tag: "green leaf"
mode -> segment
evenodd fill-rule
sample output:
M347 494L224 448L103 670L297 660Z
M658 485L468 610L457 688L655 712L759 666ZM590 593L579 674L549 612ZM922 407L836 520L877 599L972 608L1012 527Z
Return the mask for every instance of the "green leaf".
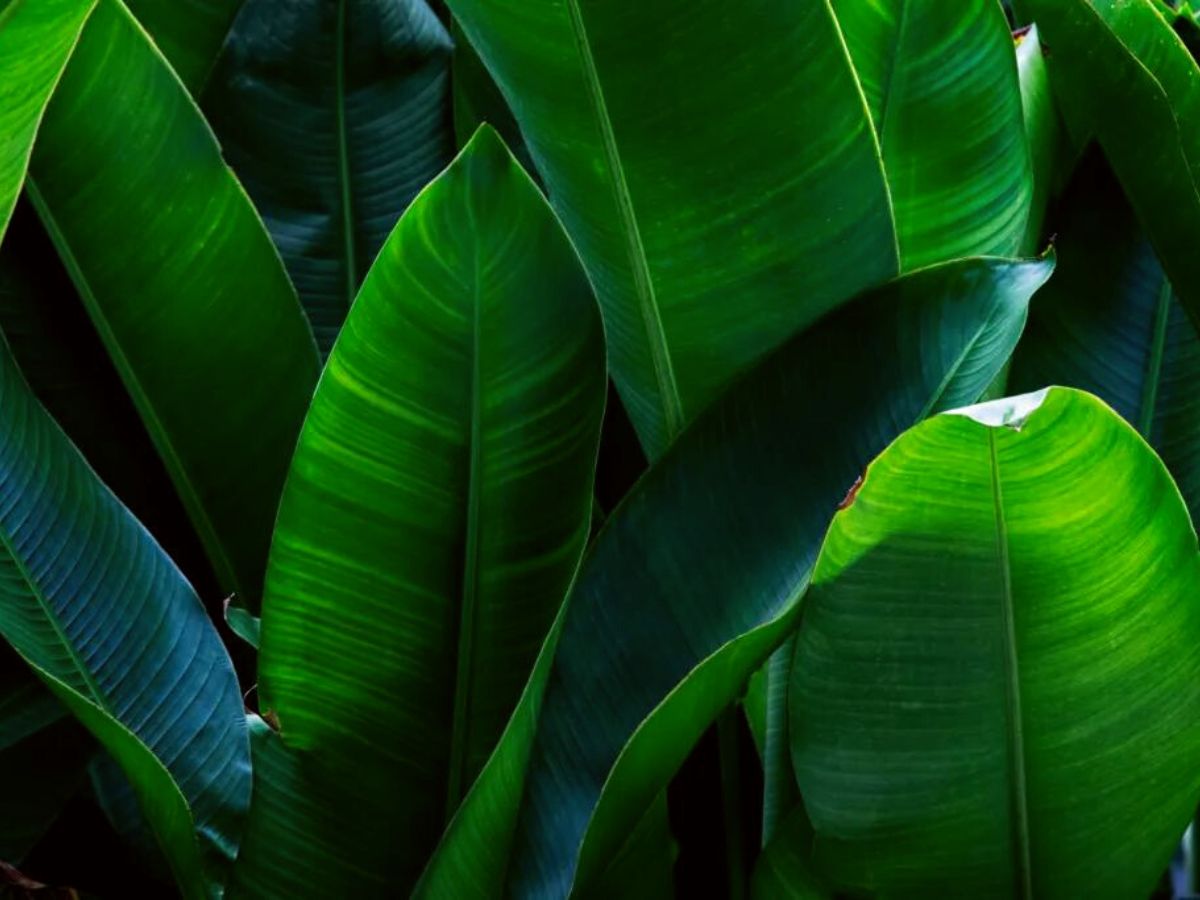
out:
M751 895L754 900L829 900L831 894L811 867L810 853L813 836L813 830L802 805L798 805L782 822L777 834L757 860L753 874Z
M1054 388L934 418L907 433L872 463L854 503L834 519L816 568L798 637L790 696L794 765L815 836L813 866L845 891L892 897L1034 897L1061 893L1096 898L1147 897L1169 859L1200 798L1200 556L1186 509L1164 466L1132 428L1095 397L1069 389Z
M894 207L901 267L907 270L970 254L1013 255L1023 251L1033 189L1029 148L1022 125L1022 100L1009 25L996 0L958 0L950 5L894 0L831 0L870 111ZM824 77L826 70L815 67L814 76Z
M323 354L329 350L364 277L402 211L425 184L446 166L455 151L450 109L450 38L423 0L301 0L281 6L278 0L247 0L203 97L203 106L229 161L262 215L297 288Z
M0 9L0 236L2 240L26 175L36 133L51 95L60 78L95 0L43 0L37 3L21 2Z
M279 514L264 603L260 673L264 707L277 714L285 744L340 780L339 804L353 812L341 838L350 847L323 876L348 893L407 889L499 737L578 563L590 525L592 479L605 394L603 333L598 311L578 260L547 204L493 131L485 126L447 171L426 188L405 214L372 269L330 358L300 439ZM275 826L304 838L306 827L289 818ZM295 881L275 879L278 892Z
M91 17L45 116L32 162L29 191L161 455L226 590L257 603L276 506L293 445L317 375L318 361L312 338L281 263L251 205L222 160L218 146L189 96L135 21L117 0L101 0Z
M1033 252L1041 246L1042 226L1052 192L1059 186L1059 163L1067 154L1067 138L1055 104L1043 47L1036 26L1031 26L1028 31L1016 37L1016 55L1022 103L1024 125L1030 156L1033 181L1033 193L1030 203L1028 220L1022 248L1024 252Z
M98 476L151 532L203 596L215 598L221 596L203 548L174 489L173 484L69 276L29 202L19 200L0 250L0 328L30 389L96 471Z
M1053 262L974 259L920 271L872 292L781 347L702 414L611 515L595 541L505 735L451 826L423 879L419 896L494 897L507 872L513 896L564 896L573 885L583 890L613 854L707 726L741 693L744 682L794 627L799 604L826 525L863 465L904 427L932 411L978 396L1008 356L1021 330L1029 297L1049 276Z
M259 648L260 643L261 623L260 618L256 616L240 602L241 601L235 596L226 599L223 612L226 623L235 634L255 649Z
M1093 157L1084 162L1063 201L1059 225L1059 270L1033 306L1027 331L1014 355L1010 383L1014 391L1028 391L1055 384L1079 388L1096 394L1133 425L1161 456L1178 485L1195 521L1200 521L1200 402L1195 389L1200 380L1200 340L1187 320L1142 229L1103 160Z
M451 22L451 32L454 42L452 72L454 122L456 139L460 146L464 146L481 124L489 124L496 129L525 168L533 175L534 168L518 126L499 89L457 22Z
M1059 92L1074 117L1081 119L1098 141L1123 186L1193 324L1200 328L1200 255L1195 253L1193 235L1200 231L1200 196L1196 184L1200 171L1200 70L1177 34L1149 0L1027 0L1053 58L1053 78L1060 79Z
M495 79L518 122L550 197L588 270L604 312L612 373L644 447L653 459L738 371L849 296L896 273L897 261L890 209L872 129L832 15L822 0L781 4L767 0L737 4L676 0L618 5L597 0L449 0L456 19Z
M202 89L228 35L243 0L130 0L125 0L125 4L149 33L177 74L190 91L197 93Z
M604 310L613 376L648 456L653 458L746 366L851 296L896 274L902 250L908 266L970 253L1017 253L1031 194L1013 49L1002 17L991 0L964 0L939 19L922 20L902 48L877 27L885 12L850 16L846 42L828 0L726 2L670 0L622 5L591 0L450 0L450 6L514 113L552 202L580 251ZM875 68L863 79L891 100L881 147L850 53L895 59L898 76L889 92ZM973 213L987 210L986 221L946 219L945 195ZM941 68L949 58L957 77L943 78Z
M215 884L235 852L250 794L249 756L240 693L230 660L192 588L154 541L102 483L30 393L5 350L0 355L0 434L0 490L6 499L0 512L0 633L115 758L137 789L145 812L185 892L202 896L201 852L210 884Z

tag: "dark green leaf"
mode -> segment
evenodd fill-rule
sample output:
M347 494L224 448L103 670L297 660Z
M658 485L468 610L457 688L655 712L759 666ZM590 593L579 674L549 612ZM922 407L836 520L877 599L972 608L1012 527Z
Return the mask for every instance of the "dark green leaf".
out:
M741 693L745 681L793 627L808 574L833 511L865 463L904 427L932 411L978 396L1007 357L1022 328L1028 298L1051 273L1051 261L967 260L914 273L865 296L771 355L699 419L612 514L594 544L504 738L459 812L423 880L421 896L493 897L506 874L515 896L564 896L573 884L582 890L602 869L707 726Z
M1062 205L1059 227L1060 264L1057 273L1033 306L1027 331L1014 355L1010 384L1014 391L1029 391L1053 384L1082 388L1097 395L1116 410L1153 445L1173 475L1195 520L1200 522L1200 393L1200 341L1175 297L1150 244L1102 159L1089 158L1078 173Z
M188 89L196 93L202 88L224 43L243 0L126 0L126 5L148 32Z
M0 513L0 568L3 572L0 632L117 760L138 791L145 812L186 894L204 896L203 864L211 887L235 852L250 794L249 754L238 686L228 657L193 590L150 536L100 481L30 393L5 349L0 356L0 434L0 490L7 499Z
M190 97L118 0L101 0L93 13L44 119L32 163L28 189L169 471L226 589L256 603L281 485L318 369L315 346L283 267L249 201L221 159L217 145Z
M448 163L454 150L450 101L450 38L423 0L304 0L282 4L277 0L247 0L208 86L203 105L230 163L254 201L285 261L324 354L328 352L364 277L402 211L422 187Z
M1200 255L1195 252L1193 235L1200 233L1200 193L1196 190L1200 169L1200 69L1160 11L1148 0L1027 0L1051 55L1054 78L1061 80L1058 91L1065 104L1099 142L1125 190L1192 322L1200 328Z

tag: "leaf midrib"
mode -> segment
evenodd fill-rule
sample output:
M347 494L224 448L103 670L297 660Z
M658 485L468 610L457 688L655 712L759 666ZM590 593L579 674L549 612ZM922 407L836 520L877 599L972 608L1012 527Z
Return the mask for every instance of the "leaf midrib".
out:
M338 146L338 177L341 202L343 237L343 251L345 255L345 272L346 310L352 305L357 292L358 280L353 216L351 174L350 170L346 106L345 48L346 40L346 0L338 0L335 33L335 112Z
M582 74L601 135L606 163L633 276L634 290L646 334L668 442L677 436L685 421L682 403L646 253L620 155L578 0L565 0L580 60Z
M477 614L479 571L479 544L482 460L482 397L481 346L482 264L479 242L475 239L472 308L470 428L467 498L457 651L449 764L444 822L450 822L465 793L467 754L474 646ZM469 214L471 229L475 231L474 216Z
M1009 805L1012 845L1017 871L1016 896L1027 899L1033 897L1024 741L1019 667L1007 529L1004 515L995 428L988 426L987 431L998 556L1002 588L1000 601L1004 632L1004 648Z

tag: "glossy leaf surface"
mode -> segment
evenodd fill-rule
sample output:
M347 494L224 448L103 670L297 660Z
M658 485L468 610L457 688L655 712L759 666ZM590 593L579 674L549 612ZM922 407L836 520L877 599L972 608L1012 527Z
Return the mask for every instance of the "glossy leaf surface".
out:
M363 279L399 216L418 191L450 161L454 148L450 108L450 38L423 0L291 0L247 0L204 95L203 106L229 161L253 200L282 255L324 354L328 352Z
M191 99L134 19L117 0L102 0L93 13L45 117L31 166L30 193L205 545L224 588L257 603L276 506L290 455L317 374L318 360L312 338L281 263L248 199L222 160L218 146Z
M595 0L453 0L448 4L511 107L551 199L586 265L604 312L613 377L648 455L654 458L739 370L849 296L894 274L898 267L890 209L871 125L832 16L824 2L778 3L762 0L734 5L713 0L668 0L620 6Z
M741 691L745 681L791 629L825 526L863 465L903 427L932 411L979 395L1007 357L1021 330L1029 297L1051 272L1051 261L968 260L912 274L863 297L771 355L698 420L610 516L583 564L554 638L546 644L515 716L426 873L421 896L492 897L507 873L513 895L564 897L572 886L586 888L678 767L700 734ZM817 379L829 389L810 390Z
M1022 126L1022 104L1010 30L1002 10L996 0L959 0L951 5L906 0L832 0L834 10L864 94L878 138L895 216L902 268L911 269L970 254L1014 255L1022 252L1032 196L1030 156Z
M202 896L206 880L200 873L202 853L209 884L215 883L236 849L250 793L249 753L239 690L230 660L193 590L147 532L108 491L30 393L5 349L0 364L0 406L4 419L0 449L0 491L7 498L0 516L1 633L117 760L138 790L146 813L185 891Z
M1164 466L1133 429L1096 398L1070 389L1055 388L934 418L905 434L872 463L854 502L834 519L815 571L797 641L791 696L793 757L800 789L815 832L813 865L845 892L921 898L951 892L981 897L1030 897L1061 893L1100 898L1146 897L1164 869L1200 797L1200 776L1194 764L1200 742L1200 557L1187 511Z
M590 526L592 478L605 392L603 332L591 290L565 235L537 189L492 130L484 127L449 169L428 187L402 218L370 274L334 349L304 427L283 499L272 552L262 624L261 685L265 706L277 714L285 743L340 779L341 804L354 811L354 847L338 870L368 891L411 887L438 836L434 823L448 820L502 731L576 567Z
M0 8L0 235L2 239L25 178L36 133L50 96L60 78L95 0L49 0L39 3L16 3Z

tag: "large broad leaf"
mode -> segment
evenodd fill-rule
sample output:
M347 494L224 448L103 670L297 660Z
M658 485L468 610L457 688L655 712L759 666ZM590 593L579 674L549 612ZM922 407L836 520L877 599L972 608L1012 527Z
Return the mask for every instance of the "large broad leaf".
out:
M196 93L202 88L225 41L243 0L125 0L126 5L147 30L188 89Z
M1168 861L1200 795L1200 557L1188 513L1164 466L1133 429L1093 396L1056 388L935 418L907 433L872 464L853 504L834 520L815 571L798 638L790 697L794 764L815 837L811 843L814 867L847 891L893 897L1027 897L1061 895L1101 898L1146 897Z
M1030 156L1022 125L1023 108L1010 30L1005 15L995 0L957 0L952 5L894 0L831 0L875 126L894 209L902 268L909 269L970 254L1012 255L1022 251L1032 195Z
M1013 359L1009 385L1015 391L1029 391L1053 384L1082 388L1099 396L1136 428L1156 449L1174 477L1195 520L1200 521L1200 398L1195 387L1200 381L1200 340L1187 320L1148 241L1103 160L1090 157L1077 174L1064 201L1059 224L1060 269L1031 310L1029 325Z
M1150 0L1025 0L1052 55L1054 77L1066 107L1100 143L1193 323L1200 327L1200 254L1195 253L1193 236L1200 232L1200 69L1175 31Z
M506 877L515 896L565 896L572 887L586 888L718 713L738 696L746 679L790 632L825 526L863 465L902 429L932 411L979 395L1005 360L1020 333L1029 296L1051 273L1051 261L968 260L915 273L867 295L779 349L700 417L609 518L595 542L506 734L452 824L422 883L422 896L492 897Z
M586 264L604 311L612 372L644 446L653 458L738 370L848 296L895 273L898 266L890 208L870 121L826 3L726 2L678 0L616 5L595 0L451 0L449 6L501 89L519 124L551 199Z
M251 205L222 160L218 146L188 94L135 21L117 0L102 0L93 13L44 118L31 168L29 191L169 471L226 589L257 599L279 494L295 439L317 375L318 362L312 338L281 263Z
M204 95L203 105L231 165L247 188L281 252L323 350L327 354L366 273L399 216L418 191L449 162L454 150L450 100L450 38L423 0L301 0L282 4L277 0L247 0Z
M0 235L2 239L26 175L35 136L46 106L96 0L44 0L38 3L21 2L0 7Z
M826 0L727 2L719 0L663 0L621 5L594 0L450 0L450 6L511 107L551 199L583 257L605 313L613 375L641 440L651 459L738 373L767 351L854 294L897 273L900 249L879 140L835 15ZM913 261L933 259L936 236L953 233L953 246L940 256L1015 250L1026 221L1017 209L1028 197L1017 78L1002 17L981 0L955 4L921 28L925 39L938 36L937 50L895 41L896 89L875 92L893 100L895 132L887 141L900 198L901 233L914 235ZM981 232L961 233L932 191L971 196L994 216ZM956 161L928 169L920 162L943 151ZM959 77L937 79L939 73L950 57ZM885 53L864 35L859 51Z
M590 527L591 486L605 393L603 334L598 310L572 247L540 194L492 130L484 127L451 167L425 190L404 215L369 275L332 353L304 427L282 502L267 581L260 667L262 702L278 716L285 745L301 754L300 766L337 780L337 811L321 810L313 826L298 824L293 815L262 825L283 830L287 839L261 842L273 856L242 861L268 870L274 892L311 888L313 867L332 893L392 892L412 886L439 834L495 745L570 582ZM305 845L343 812L345 821L335 844Z
M116 759L138 791L145 813L188 896L204 895L205 876L214 885L235 852L250 794L249 752L239 691L230 660L190 585L141 526L100 481L30 393L4 348L0 364L0 434L0 488L6 500L0 513L0 632Z

